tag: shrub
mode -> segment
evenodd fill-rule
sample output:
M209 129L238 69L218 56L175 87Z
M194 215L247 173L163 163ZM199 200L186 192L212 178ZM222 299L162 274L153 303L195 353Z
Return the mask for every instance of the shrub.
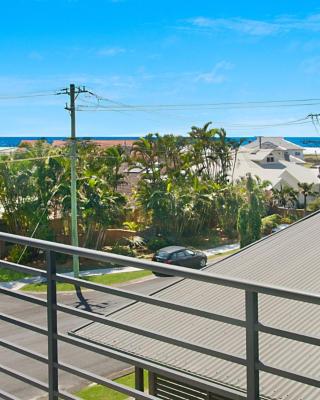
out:
M266 217L262 218L262 222L261 231L263 235L267 235L271 233L273 228L274 228L282 222L282 219L280 215L276 214L273 214Z
M144 249L145 247L145 242L143 238L139 236L134 236L131 238L127 238L126 240L128 244L128 246L132 249Z
M287 217L282 217L281 220L281 224L290 224L294 222L295 222L296 218L293 216L285 216Z
M309 211L316 212L314 211L320 210L320 197L317 197L317 198L310 202L307 209Z
M8 260L15 263L19 262L22 263L26 263L30 261L32 257L32 250L28 247L24 252L24 246L18 245L13 245L10 249L8 253Z
M168 240L162 237L157 237L148 241L147 245L148 249L152 251L156 251L163 247L165 247L171 244Z
M123 224L124 228L125 228L132 231L137 231L139 229L139 225L134 221L125 221Z
M118 242L114 245L113 245L110 251L112 253L121 255L134 257L135 255L135 253L133 249L128 246L126 246L120 245Z

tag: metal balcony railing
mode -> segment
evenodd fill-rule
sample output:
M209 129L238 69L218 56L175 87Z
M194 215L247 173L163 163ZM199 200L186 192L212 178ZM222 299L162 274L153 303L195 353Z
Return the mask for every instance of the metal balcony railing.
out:
M261 324L258 318L258 293L320 305L320 295L296 291L280 287L256 284L252 282L228 278L203 271L199 271L123 256L4 233L0 233L0 240L41 249L46 252L46 271L1 260L0 268L7 268L29 274L45 277L47 281L47 300L30 295L3 288L0 288L2 294L47 308L47 326L42 327L8 315L1 313L0 320L13 324L47 337L48 349L47 356L35 352L16 344L0 339L0 346L36 360L48 366L48 382L43 382L0 364L0 372L47 392L49 400L65 399L69 400L78 398L59 389L58 371L63 371L105 386L139 400L157 400L155 396L143 392L143 380L142 369L182 382L221 396L240 399L256 400L260 398L259 370L298 382L320 388L320 381L307 376L264 364L259 360L259 331L272 335L318 346L320 342L319 338L279 329ZM57 302L56 282L64 282L129 299L242 327L246 332L246 358L239 357L177 338L144 329L135 325L128 325L91 312L74 308ZM56 253L75 255L93 260L140 268L204 282L240 289L245 292L246 320L237 319L199 309L114 287L110 287L62 275L56 272ZM57 315L58 311L90 320L142 335L151 338L245 366L247 371L247 393L233 392L202 379L152 362L67 335L58 332ZM79 368L59 361L58 346L59 341L128 363L136 368L136 388L133 389ZM18 399L13 395L5 392L5 388L0 388L0 399Z

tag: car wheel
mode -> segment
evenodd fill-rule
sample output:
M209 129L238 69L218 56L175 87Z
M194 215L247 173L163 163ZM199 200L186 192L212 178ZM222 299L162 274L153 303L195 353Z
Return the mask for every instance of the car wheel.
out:
M202 268L206 266L206 262L205 258L202 258L200 261L200 267Z

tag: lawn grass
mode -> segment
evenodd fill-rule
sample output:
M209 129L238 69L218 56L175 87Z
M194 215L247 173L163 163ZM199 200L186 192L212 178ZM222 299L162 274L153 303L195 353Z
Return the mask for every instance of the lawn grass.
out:
M93 276L88 276L83 279L88 281L105 285L111 285L118 284L141 278L148 276L152 274L150 271L142 270L140 271L124 272L122 273L108 274ZM25 291L40 292L46 292L47 288L47 283L36 283L34 284L29 284L24 286L21 290ZM64 283L58 282L57 285L57 291L71 291L75 290L74 285L68 283Z
M6 282L13 281L25 278L26 277L28 277L28 275L24 273L8 269L4 268L0 268L0 282Z
M236 250L231 250L226 252L213 255L209 255L208 258L209 261L214 261L228 256L236 253L241 249L234 249Z
M95 385L90 385L85 388L74 394L84 400L122 400L128 398L128 396L105 387L106 386L99 385L93 384ZM116 382L132 388L134 388L134 373L127 375L120 378L113 380ZM145 386L146 390L148 386L148 379L147 371L144 371L144 376Z

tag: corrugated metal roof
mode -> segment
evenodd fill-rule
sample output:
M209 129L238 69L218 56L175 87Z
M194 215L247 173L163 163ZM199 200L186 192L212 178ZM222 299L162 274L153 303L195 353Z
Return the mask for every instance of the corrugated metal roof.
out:
M281 286L294 289L319 293L320 281L320 212L280 232L210 266L206 271L238 279L245 279L259 283ZM246 390L246 371L244 367L209 356L117 329L94 323L78 330L77 335L117 349L179 369L234 388ZM110 318L190 341L245 358L245 330L242 328L141 303L137 303L113 314ZM245 318L244 291L185 279L157 293L155 297L165 299L241 319ZM262 323L280 328L318 337L320 329L320 306L264 295L259 295L259 318ZM260 338L260 357L262 362L281 368L320 379L320 351L319 347L261 333ZM320 398L320 389L261 372L261 394L266 398L272 399L315 400Z

